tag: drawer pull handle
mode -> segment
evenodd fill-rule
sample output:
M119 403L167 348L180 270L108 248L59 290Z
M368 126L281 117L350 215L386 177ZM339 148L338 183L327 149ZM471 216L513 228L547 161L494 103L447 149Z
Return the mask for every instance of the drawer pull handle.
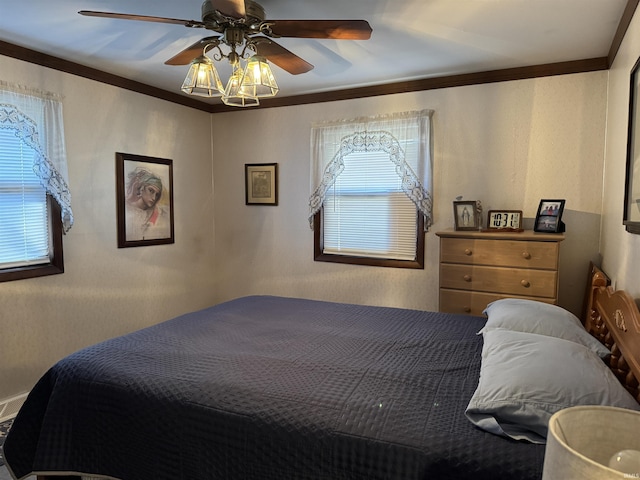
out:
M464 309L463 309L465 313L469 313L471 312L471 308L469 307L464 307Z
M526 288L530 287L530 282L526 280L523 280L520 282L522 286Z
M471 275L467 274L463 276L463 279L467 282L471 282L472 278Z
M468 249L465 249L464 253L466 254L464 255L471 256L473 252L472 251L471 249L467 248Z
M531 259L531 254L528 252L523 252L522 255L523 258L526 259Z

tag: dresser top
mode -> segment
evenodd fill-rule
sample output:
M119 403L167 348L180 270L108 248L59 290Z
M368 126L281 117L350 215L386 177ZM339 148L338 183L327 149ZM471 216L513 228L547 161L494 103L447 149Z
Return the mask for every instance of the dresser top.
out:
M442 238L462 238L485 239L493 239L531 241L562 242L566 236L562 233L553 233L535 232L531 230L527 230L520 232L508 232L500 231L496 232L488 231L466 231L447 230L436 232L436 235Z

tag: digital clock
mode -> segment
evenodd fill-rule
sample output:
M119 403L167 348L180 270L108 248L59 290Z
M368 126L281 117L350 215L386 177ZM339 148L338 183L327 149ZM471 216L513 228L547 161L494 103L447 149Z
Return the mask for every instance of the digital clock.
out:
M487 229L491 231L522 231L522 211L516 210L490 210L488 213Z

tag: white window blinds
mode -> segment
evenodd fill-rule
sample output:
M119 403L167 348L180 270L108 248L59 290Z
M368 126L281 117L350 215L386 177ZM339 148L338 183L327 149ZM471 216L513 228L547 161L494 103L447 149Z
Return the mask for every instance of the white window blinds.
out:
M0 129L0 267L7 268L39 264L49 262L49 228L46 192L34 171L34 157L37 153L28 146L10 129Z
M53 260L61 264L61 251L57 252L53 235L49 198L54 199L61 215L60 220L63 232L67 232L73 224L73 216L70 203L71 197L68 186L61 97L55 94L16 84L0 81L0 269L48 264Z
M417 215L416 205L402 191L401 179L395 171L395 167L384 152L360 152L345 156L343 170L327 193L323 211L324 229L324 253L404 260L414 260L416 255Z
M418 214L423 216L425 229L431 225L432 209L431 187L432 183L431 152L431 110L418 111L315 124L311 132L311 195L309 201L309 221L312 229L315 215L322 211L322 253L326 254L411 261L416 259Z
M60 207L63 232L67 233L73 224L73 215L71 207L71 194L69 189L61 96L20 85L0 81L0 128L16 135L24 144L36 152L32 159L35 174L39 177L41 184L49 195L54 198Z

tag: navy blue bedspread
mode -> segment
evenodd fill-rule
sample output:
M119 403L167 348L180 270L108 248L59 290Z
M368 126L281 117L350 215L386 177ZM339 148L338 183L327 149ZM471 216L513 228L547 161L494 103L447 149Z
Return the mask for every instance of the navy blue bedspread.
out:
M83 349L58 362L38 381L16 419L3 448L12 475L21 478L33 472L73 472L109 476L124 480L286 480L541 479L544 446L515 442L476 429L463 413L478 383L482 337L476 334L485 322L484 318L390 308L353 305L266 296L254 296L234 300Z

